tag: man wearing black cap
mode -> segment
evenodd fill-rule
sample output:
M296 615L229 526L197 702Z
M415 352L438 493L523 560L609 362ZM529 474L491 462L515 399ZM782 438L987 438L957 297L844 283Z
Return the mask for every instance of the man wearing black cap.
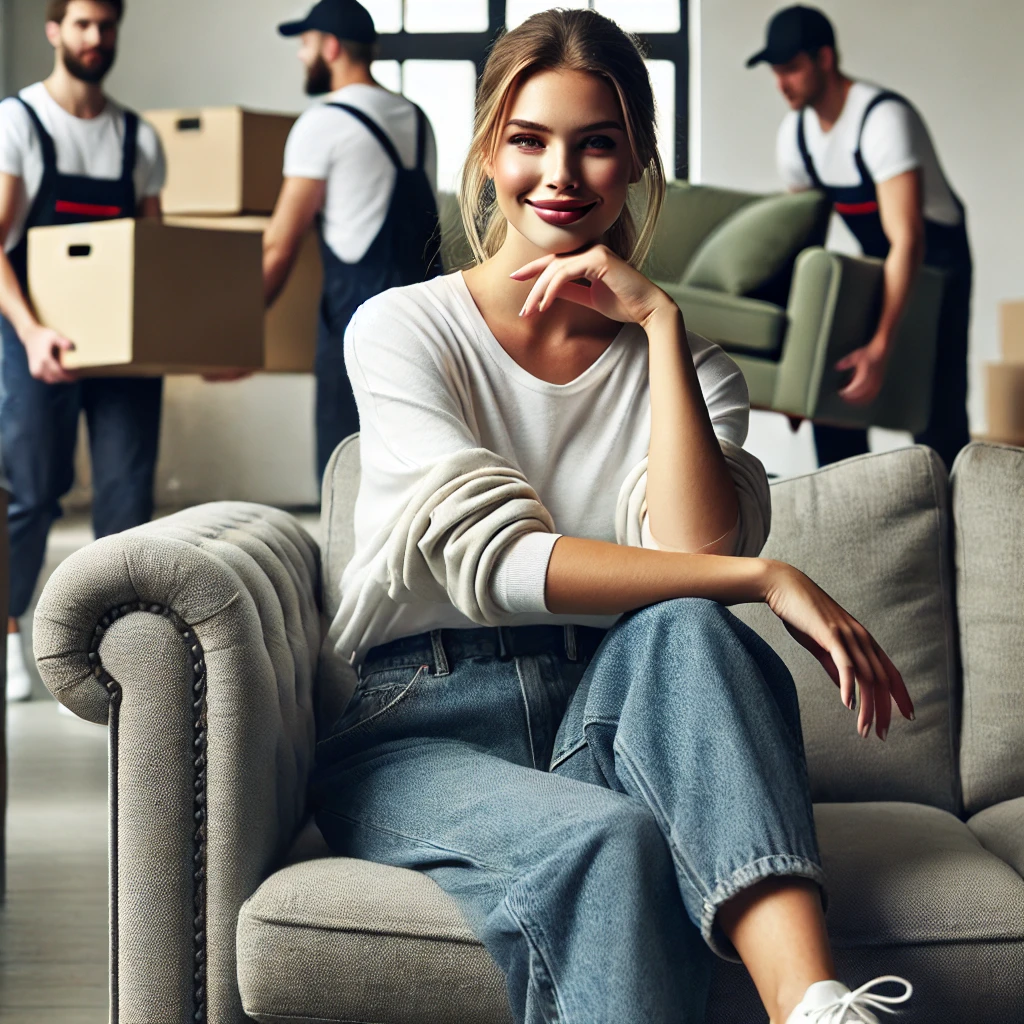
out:
M335 446L358 429L358 414L344 364L343 334L358 305L387 288L415 283L440 271L436 193L436 152L432 129L422 111L410 101L379 86L370 72L377 37L371 16L357 0L320 0L304 19L279 26L281 35L301 37L299 57L306 69L306 93L326 98L299 117L287 141L284 165L284 184L264 240L264 291L269 305L286 282L303 235L316 221L324 267L324 286L316 361L317 464L321 478Z
M904 97L866 82L852 80L840 72L833 28L827 17L814 7L796 6L779 11L769 23L765 48L747 61L748 68L763 62L771 65L779 88L793 110L781 124L777 142L777 161L781 176L790 190L822 188L859 242L865 255L885 259L883 305L874 337L836 365L852 374L840 395L853 404L870 404L880 391L896 330L918 267L923 262L948 272L940 321L930 422L916 441L934 447L949 468L959 450L969 442L967 411L967 352L972 266L963 205L947 182L923 119ZM867 432L815 424L815 439L821 466L868 450Z

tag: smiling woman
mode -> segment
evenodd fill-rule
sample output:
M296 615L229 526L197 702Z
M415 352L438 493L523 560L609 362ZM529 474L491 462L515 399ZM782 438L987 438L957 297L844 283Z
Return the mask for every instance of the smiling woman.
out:
M361 676L350 704L320 745L315 793L318 825L336 853L424 871L453 896L505 975L512 1016L523 1023L700 1024L713 953L745 962L774 1024L876 1024L868 985L854 994L835 979L822 913L822 883L793 682L779 658L722 605L764 600L823 665L851 709L860 683L859 731L886 737L894 702L907 718L914 712L899 672L862 625L792 566L758 558L769 527L770 501L763 467L743 449L749 409L742 375L721 349L686 331L678 307L640 272L664 193L650 83L637 45L611 21L587 9L539 13L497 41L483 75L460 206L478 263L468 270L379 295L359 308L346 334L344 355L359 409L362 471L355 515L355 552L341 580L339 605L323 660L355 663Z

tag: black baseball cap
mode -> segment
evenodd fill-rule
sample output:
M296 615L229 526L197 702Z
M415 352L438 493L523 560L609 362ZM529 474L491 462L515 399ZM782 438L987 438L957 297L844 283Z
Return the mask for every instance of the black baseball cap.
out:
M308 31L320 31L351 42L370 44L376 41L377 35L371 15L363 5L356 0L320 0L302 20L284 23L278 26L279 33L284 36L296 36Z
M773 16L767 27L765 48L746 61L748 68L764 62L774 65L786 64L800 53L812 53L824 46L835 47L835 37L831 22L821 10L809 6L796 5L781 10Z

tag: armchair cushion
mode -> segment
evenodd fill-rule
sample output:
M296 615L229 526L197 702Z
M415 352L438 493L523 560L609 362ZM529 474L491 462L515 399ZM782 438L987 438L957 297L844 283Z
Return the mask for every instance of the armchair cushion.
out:
M816 190L800 193L771 195L743 207L714 229L697 250L682 279L681 284L724 292L733 295L748 295L770 282L791 266L802 249L823 242L830 208L824 195Z
M684 285L657 282L673 299L682 311L687 328L720 345L727 351L751 352L762 358L778 358L789 322L785 307L755 299Z

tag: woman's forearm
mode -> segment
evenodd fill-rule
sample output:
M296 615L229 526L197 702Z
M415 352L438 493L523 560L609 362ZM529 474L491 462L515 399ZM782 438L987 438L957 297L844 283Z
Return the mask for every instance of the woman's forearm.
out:
M686 597L706 598L724 604L758 602L765 599L775 563L762 559L655 551L598 541L561 537L554 545L547 571L545 597L548 610L553 614L604 615L619 614L662 601Z
M644 325L649 344L651 431L648 466L647 503L651 535L662 546L683 551L699 551L727 536L736 524L739 510L736 491L711 423L689 347L681 313L673 303L658 308Z

